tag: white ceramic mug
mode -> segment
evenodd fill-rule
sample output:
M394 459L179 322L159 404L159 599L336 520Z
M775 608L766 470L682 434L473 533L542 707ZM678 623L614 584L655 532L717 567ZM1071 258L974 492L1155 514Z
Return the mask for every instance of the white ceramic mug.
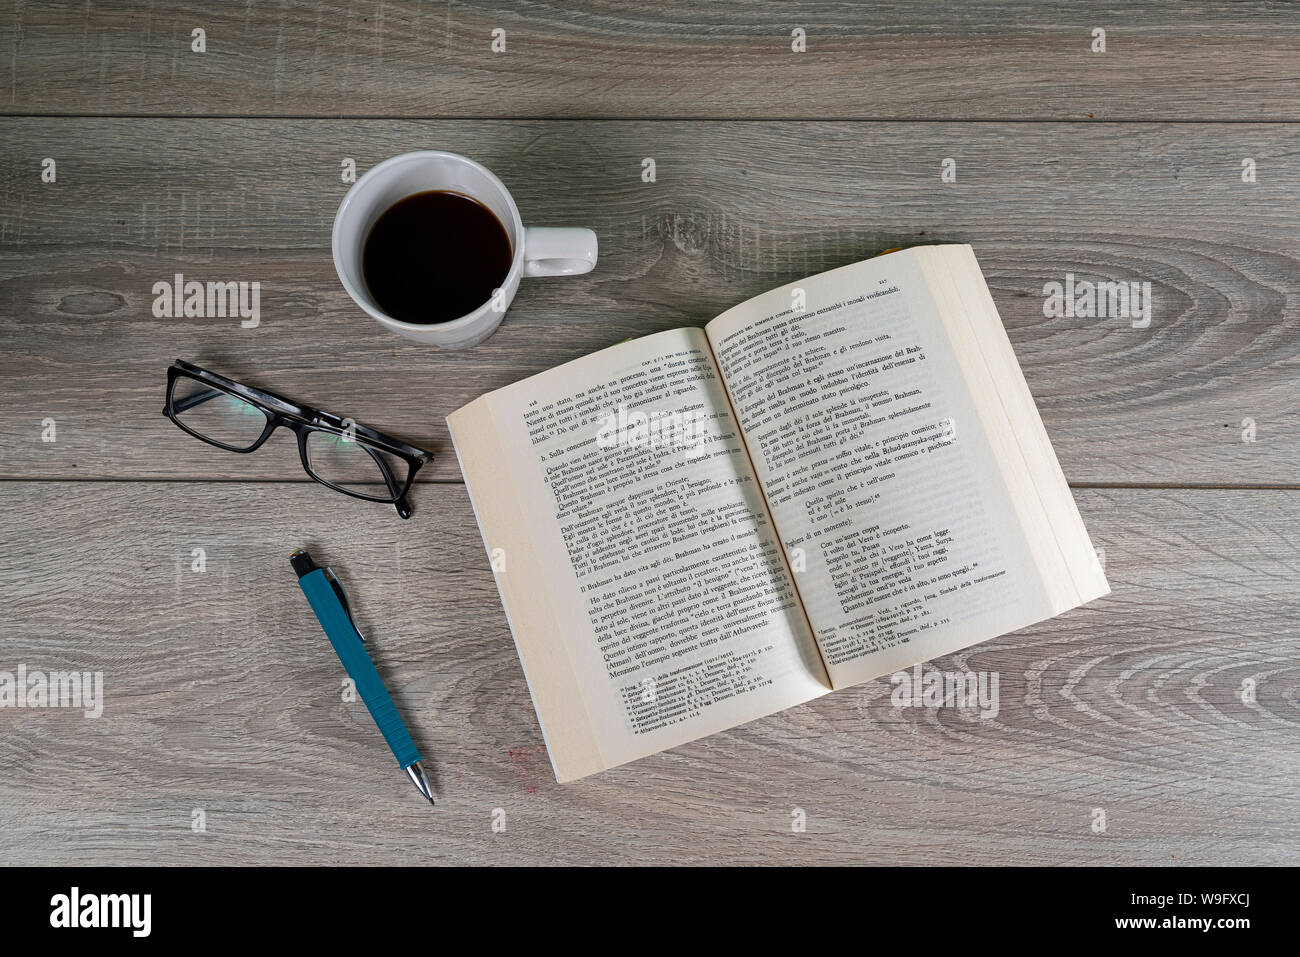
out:
M484 341L499 326L523 276L566 276L590 272L596 264L598 248L596 233L586 228L524 227L516 204L503 183L484 166L458 154L441 151L415 151L393 157L371 168L349 189L339 207L333 227L332 248L334 264L340 280L352 299L381 325L411 339L450 348L465 348ZM494 213L506 229L512 250L511 266L498 294L468 314L446 322L423 324L400 321L385 314L368 291L362 269L364 244L374 223L387 209L412 194L436 190L452 191L475 199Z

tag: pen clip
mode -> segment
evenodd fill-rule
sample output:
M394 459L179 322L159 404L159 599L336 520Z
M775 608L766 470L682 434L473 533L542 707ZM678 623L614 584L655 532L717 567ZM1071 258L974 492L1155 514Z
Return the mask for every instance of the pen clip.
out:
M355 621L347 595L332 568L327 566L324 570L327 579L338 596L346 614L362 642L366 642L366 638Z

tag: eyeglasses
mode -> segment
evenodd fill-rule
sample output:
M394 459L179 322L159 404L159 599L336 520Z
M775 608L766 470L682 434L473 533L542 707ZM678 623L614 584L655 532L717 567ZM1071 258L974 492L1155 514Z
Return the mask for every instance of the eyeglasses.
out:
M406 520L413 513L406 497L419 468L432 460L433 454L399 441L347 419L293 402L271 392L250 387L177 359L169 369L165 415L184 431L218 448L246 454L259 448L279 426L296 433L302 463L309 477L328 487L361 500L394 504L400 517Z

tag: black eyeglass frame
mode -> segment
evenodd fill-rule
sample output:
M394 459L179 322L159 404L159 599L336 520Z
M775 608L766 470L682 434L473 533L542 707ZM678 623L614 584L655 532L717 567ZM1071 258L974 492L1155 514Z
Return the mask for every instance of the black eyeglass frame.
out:
M250 453L259 448L277 428L284 427L295 433L304 470L315 481L329 488L358 499L395 505L400 518L408 519L412 513L407 495L420 468L434 459L431 453L325 411L297 403L275 393L246 385L178 359L169 368L164 414L183 431L217 448L238 453ZM244 401L257 408L267 419L262 432L249 446L239 447L217 441L188 427L181 418L174 399L175 382L182 378L191 379ZM308 437L314 431L346 437L363 448L371 447L401 459L408 465L405 482L399 481L382 457L370 453L378 465L390 493L385 496L368 495L345 488L323 478L312 469L307 445Z

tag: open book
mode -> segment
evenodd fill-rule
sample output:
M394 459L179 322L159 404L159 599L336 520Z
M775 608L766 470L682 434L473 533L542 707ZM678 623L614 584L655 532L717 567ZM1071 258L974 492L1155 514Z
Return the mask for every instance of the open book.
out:
M622 343L482 397L447 418L557 777L564 782L667 749L1029 625L1110 591L970 246L917 247L833 270L750 299L700 328L675 329Z

